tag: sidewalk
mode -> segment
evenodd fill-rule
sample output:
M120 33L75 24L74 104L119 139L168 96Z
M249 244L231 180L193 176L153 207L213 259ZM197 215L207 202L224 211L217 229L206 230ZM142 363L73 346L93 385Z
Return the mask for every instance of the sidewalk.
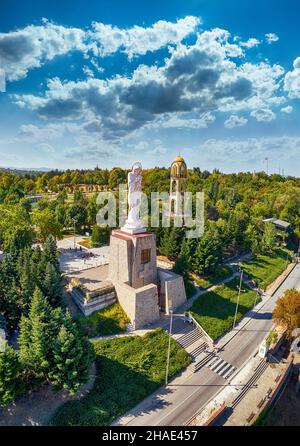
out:
M266 395L271 393L277 382L279 377L283 374L287 366L285 361L275 364L268 364L262 374L258 375L257 379L252 383L247 392L236 405L235 400L248 384L259 368L262 360L258 357L254 357L244 366L231 382L231 384L219 392L206 406L203 410L190 421L189 425L193 425L200 426L204 424L215 411L224 405L228 408L224 414L216 421L215 426L242 426L248 424L247 420L252 412L257 412L262 401L266 399Z

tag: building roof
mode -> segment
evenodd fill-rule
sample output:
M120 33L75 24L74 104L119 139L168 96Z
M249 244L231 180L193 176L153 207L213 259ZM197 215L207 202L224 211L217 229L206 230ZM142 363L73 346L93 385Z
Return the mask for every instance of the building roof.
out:
M274 224L279 227L286 229L291 225L290 223L276 218L268 218L263 220L265 222L269 222Z
M184 158L180 156L177 156L174 161L179 162L177 161L184 162L185 162Z

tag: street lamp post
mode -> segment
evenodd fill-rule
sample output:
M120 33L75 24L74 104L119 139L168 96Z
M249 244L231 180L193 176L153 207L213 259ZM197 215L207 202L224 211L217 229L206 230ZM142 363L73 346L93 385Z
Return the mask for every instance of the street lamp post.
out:
M289 252L287 252L287 256L286 265L286 269L288 267L289 261Z
M240 279L239 290L238 295L236 308L235 313L233 325L232 329L234 329L236 322L237 315L239 302L241 291L243 276L243 270L241 267L241 274Z
M76 220L75 218L71 219L73 220L74 228L74 251L76 247L76 227L75 229Z
M257 290L255 299L254 308L256 305L259 294L258 290Z
M170 321L169 332L168 349L167 358L166 375L166 385L168 384L169 366L170 358L171 340L172 331L173 317L173 312L174 311L170 310Z

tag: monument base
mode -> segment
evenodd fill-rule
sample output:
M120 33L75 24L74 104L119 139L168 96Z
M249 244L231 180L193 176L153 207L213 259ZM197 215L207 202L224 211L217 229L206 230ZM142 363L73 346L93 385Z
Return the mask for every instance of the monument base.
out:
M110 250L109 279L115 287L117 297L119 302L130 319L132 324L135 329L139 329L159 319L161 310L167 314L179 307L186 301L186 294L182 277L170 271L157 268L155 235L150 232L143 232L132 234L122 228L122 230L113 230L110 240Z
M137 234L144 233L146 232L146 228L142 227L137 227L139 228L133 227L130 226L130 225L126 225L122 227L121 230L122 231L129 234Z
M110 240L110 250L109 277L112 282L126 283L133 288L138 288L153 283L157 283L156 243L154 234L145 231L133 234L122 230L113 230Z
M114 284L119 302L129 317L135 329L141 328L146 325L155 321L159 318L159 307L157 287L157 271L155 234L147 232L142 228L142 232L132 234L123 228L120 230L113 230L110 240L110 251L109 278Z

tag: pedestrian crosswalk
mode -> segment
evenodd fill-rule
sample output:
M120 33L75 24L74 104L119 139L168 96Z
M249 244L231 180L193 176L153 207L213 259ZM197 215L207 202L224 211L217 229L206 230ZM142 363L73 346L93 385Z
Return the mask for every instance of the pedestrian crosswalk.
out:
M202 367L206 367L226 380L230 380L237 368L217 355L216 351L209 351L211 347L203 331L200 331L199 328L192 324L188 324L182 320L177 322L172 334L173 339L177 341L191 356L195 365L194 368L194 372L199 371Z
M195 367L195 371L201 370L200 369L205 366L215 373L227 380L233 375L236 370L236 367L232 365L225 360L221 358L217 355L212 352L211 352L204 358L198 363L197 363Z

